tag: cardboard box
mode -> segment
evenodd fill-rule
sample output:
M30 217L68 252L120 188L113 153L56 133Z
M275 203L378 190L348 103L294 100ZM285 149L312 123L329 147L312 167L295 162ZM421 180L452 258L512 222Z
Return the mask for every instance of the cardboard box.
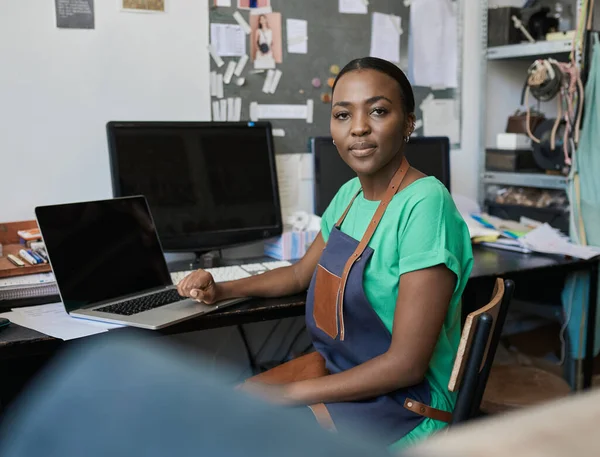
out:
M294 260L302 258L318 234L318 231L291 231L282 233L282 236L265 241L264 253L269 257L280 260Z

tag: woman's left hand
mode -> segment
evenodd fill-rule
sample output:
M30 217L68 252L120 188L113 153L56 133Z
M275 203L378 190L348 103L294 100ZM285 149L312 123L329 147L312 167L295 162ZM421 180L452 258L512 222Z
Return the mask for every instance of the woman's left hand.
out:
M274 404L286 406L290 406L294 403L287 394L287 388L283 385L273 385L256 382L246 382L238 386L238 389L246 392L252 395Z

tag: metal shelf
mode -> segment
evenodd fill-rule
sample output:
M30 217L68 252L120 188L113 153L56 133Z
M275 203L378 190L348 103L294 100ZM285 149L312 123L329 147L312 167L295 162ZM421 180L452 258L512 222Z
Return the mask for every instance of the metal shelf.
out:
M521 173L499 172L492 172L486 171L483 175L483 182L486 184L511 185L516 186L542 188L545 189L558 189L562 190L566 189L567 183L567 177L560 175L547 175L539 173Z
M541 41L533 43L524 43L492 47L487 48L487 60L514 59L523 59L541 56L547 56L561 54L567 54L571 52L572 44L571 40Z

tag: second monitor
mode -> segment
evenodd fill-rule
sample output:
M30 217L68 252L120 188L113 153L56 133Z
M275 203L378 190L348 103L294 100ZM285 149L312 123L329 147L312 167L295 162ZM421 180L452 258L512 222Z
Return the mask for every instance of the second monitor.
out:
M315 182L314 187L314 198L315 214L321 216L341 186L357 175L340 157L336 147L333 143L331 137L317 137L311 139L311 152L313 153ZM450 147L448 137L413 137L406 146L405 155L411 165L425 174L436 177L450 190L450 170L449 155Z
M109 122L107 127L114 197L144 195L148 201L164 251L189 251L198 253L261 240L282 234L282 222L278 190L274 150L270 122L215 123L211 122Z

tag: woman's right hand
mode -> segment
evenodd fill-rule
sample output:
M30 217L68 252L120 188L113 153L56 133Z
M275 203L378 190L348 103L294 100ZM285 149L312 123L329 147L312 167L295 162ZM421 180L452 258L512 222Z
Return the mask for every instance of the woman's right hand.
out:
M215 282L213 276L205 270L200 269L193 272L180 281L177 286L178 293L183 297L188 297L208 304L212 304L219 300L219 288Z

